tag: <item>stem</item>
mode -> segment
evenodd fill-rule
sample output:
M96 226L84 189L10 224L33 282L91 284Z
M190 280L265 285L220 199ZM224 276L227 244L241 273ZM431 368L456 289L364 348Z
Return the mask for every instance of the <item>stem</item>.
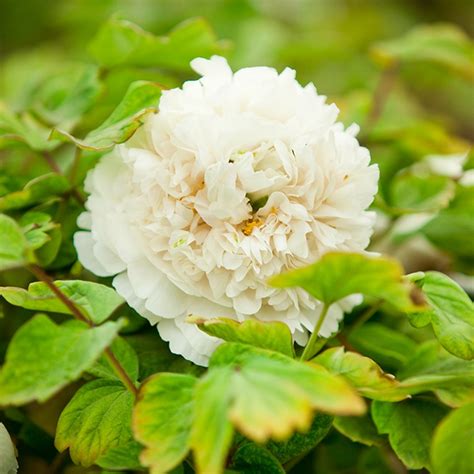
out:
M49 469L50 474L56 474L62 468L65 463L67 459L68 453L67 451L61 451L63 452L57 454L53 460L53 461L50 466L50 471Z
M81 321L86 323L90 326L94 326L91 322L71 300L56 286L54 282L39 266L35 265L30 265L28 268L39 280L45 283L58 298L71 312L75 318Z
M77 200L79 204L84 205L85 201L85 200L80 193L77 188L73 188L71 191L71 195Z
M359 353L348 341L346 337L341 333L336 336L337 338L343 346L346 349L352 352Z
M82 150L78 147L77 146L74 154L74 158L69 172L69 179L72 185L75 186L75 183L77 176L79 165L80 159L82 154Z
M371 109L370 109L365 126L365 132L364 136L366 137L374 127L381 116L391 91L392 91L396 76L398 72L398 65L395 65L383 70L375 90Z
M81 311L79 307L60 290L49 275L44 272L38 265L31 265L27 267L39 280L45 283L58 298L71 312L74 317L79 320L86 323L90 327L94 327L94 323ZM104 354L120 380L123 384L132 394L136 398L138 394L138 390L110 348L104 350Z
M409 472L406 468L398 458L388 444L384 444L380 450L387 463L392 469L394 473L399 474L406 474Z
M306 456L307 456L310 450L306 450L306 451L292 459L283 465L285 472L289 472L292 469Z
M114 370L118 377L124 385L132 394L136 398L138 395L138 390L114 354L110 348L106 348L104 352L105 357L107 358L110 364Z
M73 161L70 171L69 176L69 180L72 186L72 193L78 202L83 205L85 201L78 189L76 182L79 165L82 154L82 150L77 146L76 148Z
M43 156L45 160L48 164L52 171L63 176L64 174L59 167L53 157L48 151L43 152ZM70 193L82 206L85 202L85 199L81 195L78 190L74 185L74 183L71 179L72 184L72 188ZM76 161L76 155L75 158Z
M300 359L301 360L307 360L313 356L314 350L314 346L318 339L318 334L327 315L330 305L325 303L319 319L311 336L308 342L305 347Z
M348 330L346 333L348 335L354 330L356 329L369 320L380 308L383 304L384 300L380 300L376 302L376 303L369 307L364 311L362 313Z
M43 154L43 156L48 165L51 169L51 170L55 172L55 173L62 174L62 173L58 165L49 151L44 151Z

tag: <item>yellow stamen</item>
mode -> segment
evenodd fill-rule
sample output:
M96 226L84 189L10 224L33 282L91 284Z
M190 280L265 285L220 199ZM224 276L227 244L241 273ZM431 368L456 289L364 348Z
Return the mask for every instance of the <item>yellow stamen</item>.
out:
M260 227L264 223L261 219L257 218L252 218L247 221L244 225L242 229L242 232L247 236L251 235L254 229Z

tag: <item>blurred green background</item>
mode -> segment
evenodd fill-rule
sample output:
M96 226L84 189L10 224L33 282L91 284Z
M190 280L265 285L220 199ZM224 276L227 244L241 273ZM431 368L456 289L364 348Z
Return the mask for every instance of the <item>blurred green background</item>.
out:
M156 34L164 34L180 22L191 17L202 16L207 19L219 38L231 40L228 56L234 68L256 65L290 66L297 70L301 82L313 81L321 92L333 98L354 90L372 90L380 72L368 55L371 46L378 41L399 37L418 24L446 22L457 24L468 34L474 30L474 2L470 0L178 0L70 0L45 2L41 0L2 0L0 20L1 48L0 95L19 105L22 88L39 76L46 75L59 61L88 60L86 44L106 19L116 13ZM439 73L439 67L425 64L407 68L403 72L409 80L404 82L408 92L435 114L441 115L460 134L468 136L473 134L473 93L471 85L459 77Z

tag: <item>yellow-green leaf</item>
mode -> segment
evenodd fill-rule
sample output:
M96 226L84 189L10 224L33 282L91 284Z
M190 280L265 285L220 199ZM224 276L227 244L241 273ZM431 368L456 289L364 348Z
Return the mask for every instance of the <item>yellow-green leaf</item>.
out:
M325 255L317 262L309 266L278 275L270 280L270 284L277 287L302 287L315 298L327 304L331 304L349 295L360 293L384 300L396 307L405 310L412 310L414 306L410 298L410 285L403 280L403 271L398 261L385 257L372 257L355 253L333 252Z
M343 347L336 347L327 350L316 357L313 361L323 366L332 373L342 375L358 390L360 394L371 399L387 401L398 401L404 399L405 395L399 389L399 383L393 375L387 374L371 359L354 352L345 352Z
M233 368L229 366L224 366L208 372L205 377L197 383L195 395L195 416L191 433L191 444L198 471L207 474L222 474L226 457L231 444L234 430L229 418L229 405L231 404Z
M210 361L209 371L196 385L195 418L192 431L192 445L199 471L214 474L221 473L232 436L232 425L248 438L259 443L271 440L285 441L296 431L305 432L309 430L316 410L344 415L359 415L365 411L365 404L352 388L339 376L330 374L327 370L316 364L296 361L279 353L257 348L242 343L224 343L214 353Z
M189 318L187 322L196 323L201 330L210 335L224 340L228 342L239 342L249 344L258 347L279 352L290 357L294 357L294 352L292 336L290 331L287 325L281 322L264 322L250 319L243 322L239 322L226 318L216 318L207 320L194 316Z
M196 382L196 378L188 375L167 373L162 373L150 377L140 389L138 401L134 410L133 419L133 429L137 440L144 444L145 448L140 458L142 463L150 468L152 474L165 473L179 464L185 457L190 447L190 437L194 406L193 393ZM225 424L225 418L221 422Z

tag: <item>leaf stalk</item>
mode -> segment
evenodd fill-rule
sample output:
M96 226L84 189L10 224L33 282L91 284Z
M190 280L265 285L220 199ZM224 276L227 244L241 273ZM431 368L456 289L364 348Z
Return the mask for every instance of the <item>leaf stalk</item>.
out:
M324 321L327 315L330 305L325 303L322 310L320 317L310 338L308 342L305 347L300 359L304 361L310 359L314 354L314 349L319 337L318 335Z
M74 317L92 327L96 325L81 311L79 307L58 288L52 279L43 269L36 265L29 265L28 268L33 275L41 281L45 283L58 298L71 312ZM115 372L123 384L132 394L136 398L138 395L138 390L133 382L110 348L108 348L103 352Z

